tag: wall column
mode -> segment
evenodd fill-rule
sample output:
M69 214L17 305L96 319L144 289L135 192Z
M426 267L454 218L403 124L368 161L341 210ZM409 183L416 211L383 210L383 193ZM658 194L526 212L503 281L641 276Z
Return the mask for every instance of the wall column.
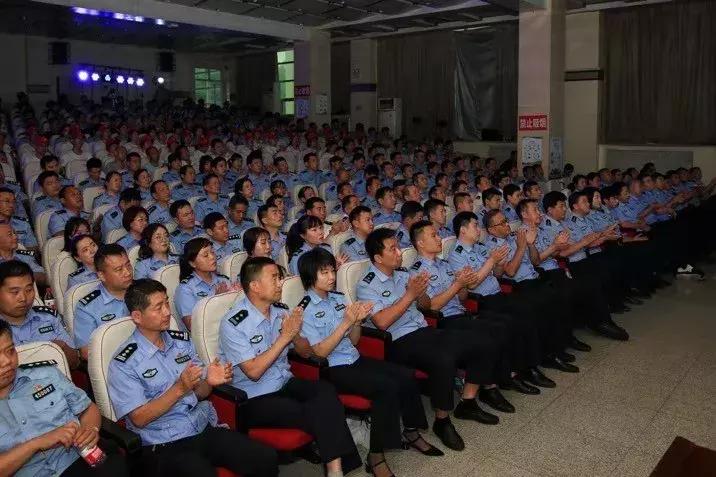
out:
M295 112L297 118L301 117L316 123L320 127L322 123L331 123L331 103L330 99L331 87L331 50L330 33L313 29L309 33L309 41L303 42L295 42L294 47L294 83L296 87L305 86L310 87L310 96L295 96Z
M351 59L351 91L350 104L352 129L358 123L363 123L366 129L372 126L377 127L377 41L373 39L362 39L350 41Z
M536 157L536 151L541 150L541 163L546 176L550 173L550 153L563 151L564 121L565 26L565 0L546 0L544 9L520 12L519 19L518 143L518 162L521 167L523 161Z

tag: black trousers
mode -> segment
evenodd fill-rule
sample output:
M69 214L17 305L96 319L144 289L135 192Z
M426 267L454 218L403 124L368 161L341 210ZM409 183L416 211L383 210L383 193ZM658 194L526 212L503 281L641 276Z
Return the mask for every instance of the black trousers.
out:
M346 423L344 409L337 396L335 388L325 381L313 381L291 378L279 391L250 399L243 405L248 427L299 428L314 436L320 456L325 463L341 458L344 474L361 465L361 460Z
M513 284L513 293L505 296L505 298L520 304L522 310L535 316L539 325L539 330L544 354L550 354L562 351L570 341L572 335L573 321L568 304L564 303L546 279L539 278L530 280L524 280Z
M106 461L100 466L95 468L88 466L82 457L78 459L61 474L62 477L128 477L129 473L124 456L119 452L119 448L112 442L104 439L100 439L99 446L105 453L107 457Z
M535 355L534 348L539 349L539 337L535 329L521 322L509 314L492 310L479 310L478 314L467 313L453 316L448 316L438 322L439 326L446 329L461 330L471 330L493 338L496 342L503 343L500 347L500 358L498 362L495 376L498 383L508 379L513 371L523 370L539 364L540 359L539 350Z
M332 366L327 370L331 382L340 393L355 394L371 399L371 411L370 452L381 453L386 449L396 449L401 447L401 416L404 427L423 430L428 427L419 388L414 375L414 370L394 363L361 357L351 365Z
M593 326L609 320L610 316L608 305L599 282L596 277L581 273L573 274L571 280L563 270L559 268L543 272L555 291L559 294L564 303L568 303L571 311L573 326L582 326L586 325Z
M499 343L495 343L492 338L473 331L441 329L425 327L401 337L393 342L390 348L390 360L428 372L431 401L434 407L441 410L451 410L454 406L454 379L459 368L466 369L466 382L473 384L492 384L496 382L494 373L499 357Z
M216 476L216 467L223 467L243 476L278 476L277 457L275 451L241 433L222 428L215 428L208 426L204 431L194 436L162 445L143 447L143 475L155 475L171 477L180 476L193 477Z

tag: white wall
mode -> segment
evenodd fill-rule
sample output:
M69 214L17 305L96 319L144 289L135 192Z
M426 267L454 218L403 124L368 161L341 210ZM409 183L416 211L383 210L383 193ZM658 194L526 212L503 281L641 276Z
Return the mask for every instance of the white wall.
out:
M9 105L15 102L15 94L19 91L26 91L26 85L49 85L49 94L30 93L30 97L36 108L57 96L56 79L59 78L60 91L69 96L72 101L77 101L80 95L84 94L97 100L107 92L108 86L101 82L83 84L76 80L75 73L79 64L85 63L143 70L147 81L143 88L129 87L121 89L127 99L135 99L142 96L145 101L153 98L155 91L152 79L156 74L159 49L84 41L70 40L70 65L48 65L49 42L63 40L33 36L0 34L0 42L3 52L3 67L0 76L0 96L5 104ZM222 70L222 76L226 91L230 86L235 67L234 57L211 54L176 53L175 59L176 69L175 73L161 74L168 79L166 85L170 90L193 92L193 67L209 67Z

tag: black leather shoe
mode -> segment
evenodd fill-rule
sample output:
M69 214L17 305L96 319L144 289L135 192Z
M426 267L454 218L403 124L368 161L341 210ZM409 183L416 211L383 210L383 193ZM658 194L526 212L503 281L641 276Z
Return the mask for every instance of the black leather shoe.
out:
M590 328L597 334L611 339L622 341L627 341L629 337L628 333L622 328L618 326L612 322L605 321L596 325Z
M504 390L512 390L518 392L522 394L531 395L537 395L542 392L536 387L531 385L524 381L519 377L512 377L508 380L500 384L500 388Z
M422 454L426 456L432 456L437 457L445 455L441 450L435 447L425 440L417 431L411 432L405 432L404 430L403 435L404 440L403 445L404 449L412 448L416 450ZM421 449L416 443L421 439L427 447L427 449ZM411 438L410 434L414 434L415 436Z
M644 303L643 300L640 299L634 296L627 295L624 300L626 304L635 305L640 305Z
M489 389L481 388L479 392L479 400L498 411L506 413L514 413L515 409L513 405L507 401L498 388L494 387Z
M564 351L561 351L557 353L557 357L564 362L569 363L573 363L576 359L577 358L573 355Z
M456 418L466 420L471 420L490 425L495 425L499 423L499 418L491 413L487 412L480 408L475 399L465 400L463 399L456 407L453 413Z
M573 373L578 373L579 369L578 367L563 361L555 355L550 355L543 361L542 366L547 368L554 369L564 372Z
M447 418L435 420L432 428L433 432L438 436L443 444L450 449L456 451L462 451L465 447L464 441L458 433L448 417Z
M590 345L579 340L575 337L573 336L568 347L575 350L583 352L590 352L592 349Z
M520 377L525 381L533 385L538 386L544 388L555 388L557 384L545 375L537 368L530 368L525 372L520 374Z

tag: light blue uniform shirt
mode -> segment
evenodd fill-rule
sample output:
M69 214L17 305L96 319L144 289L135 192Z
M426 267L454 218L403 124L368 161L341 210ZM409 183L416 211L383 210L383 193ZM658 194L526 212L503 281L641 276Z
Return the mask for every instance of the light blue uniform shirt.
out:
M101 223L101 232L103 241L106 241L108 233L113 230L123 228L122 222L123 216L123 212L118 205L105 212L103 216Z
M454 271L447 260L438 258L433 261L422 256L418 256L416 262L410 267L409 272L411 276L427 271L429 275L428 289L426 293L431 299L447 290L455 280ZM457 293L445 304L441 310L442 314L447 317L464 313L467 311L460 301Z
M108 390L116 415L121 418L126 417L134 410L159 397L178 380L182 371L191 363L202 366L188 333L183 331L168 330L161 334L165 348L161 350L143 336L139 330L135 330L131 336L118 348L116 356L110 362L108 370ZM208 426L217 426L217 413L209 401L198 401L195 392L188 392L166 412L142 428L135 426L130 417L125 420L128 429L140 435L143 446L167 443L199 434Z
M575 243L583 239L585 236L594 232L589 221L585 217L581 217L575 214L570 219L565 222L565 225L570 232L570 242ZM586 247L585 247L568 257L568 262L579 262L587 257Z
M600 232L605 230L613 225L618 225L617 222L609 212L603 209L592 209L586 217L590 223L594 231ZM616 232L621 236L620 230L617 227Z
M296 174L290 173L290 172L285 174L277 173L272 174L270 178L270 182L279 180L283 181L289 191L297 182L296 178Z
M366 275L358 282L357 291L357 300L373 302L373 314L377 313L382 310L391 306L405 294L409 277L409 273L402 267L394 271L391 277L387 276L371 264ZM393 341L428 325L423 316L417 309L416 303L413 301L402 316L395 321L387 330L392 335ZM371 321L368 326L374 326Z
M23 250L17 249L12 258L14 260L18 260L23 262L30 266L30 267L34 273L44 273L44 269L38 264L36 260L34 251L27 250ZM0 263L5 262L4 258L0 257Z
M251 228L256 226L252 218L244 218L240 224L236 224L231 218L227 218L228 225L229 229L230 240L240 239L245 231Z
M68 275L68 283L67 288L68 290L74 286L80 284L88 282L94 280L98 279L96 272L90 269L85 268L84 266L80 266L77 270Z
M374 224L378 225L386 223L396 222L401 223L401 214L395 211L387 211L381 208L379 211L374 214L373 219Z
M21 244L26 248L37 247L38 243L29 220L25 217L14 215L16 216L12 216L9 223L17 235L18 241Z
M367 253L365 247L365 241L361 239L355 235L353 235L343 243L340 248L340 252L348 255L351 262L361 260L368 258Z
M173 220L169 211L168 207L166 208L159 204L155 202L146 209L149 215L148 219L149 223L158 223L165 224L170 222Z
M635 222L639 221L639 211L635 208L627 204L620 202L617 206L610 211L613 217L619 222Z
M171 198L173 201L182 200L187 200L192 197L201 197L204 195L204 191L202 187L196 184L190 184L180 183L173 187L171 191Z
M206 282L194 274L180 281L175 291L174 300L176 309L180 317L191 316L193 309L197 302L206 297L215 295L215 287L221 283L230 283L230 279L223 274L214 273L210 284Z
M517 282L538 278L540 276L531 263L528 250L525 249L519 268L513 277L504 277ZM489 235L486 244L488 252L507 243L509 247L509 251L507 259L509 262L513 259L517 249L516 239L513 235L509 235L505 240L494 236Z
M538 227L538 232L535 244L536 249L541 253L552 245L557 235L564 230L566 230L560 222L550 217L544 217L541 223ZM548 257L538 266L546 271L553 270L559 268L558 261L553 257Z
M5 452L36 437L49 432L71 421L79 423L78 417L89 407L91 402L87 395L64 376L56 367L54 361L22 364L18 367L13 385L7 397L0 400L0 452ZM75 447L68 449L60 446L35 453L14 475L18 477L59 476L81 456Z
M336 184L332 184L326 188L325 193L323 198L327 201L330 200L337 200L337 186Z
M298 177L297 182L301 184L310 184L314 186L318 190L319 186L324 183L328 181L324 175L321 171L311 171L306 169L298 173Z
M41 341L48 341L59 340L64 342L69 346L74 348L74 342L70 337L56 311L49 307L43 306L33 306L27 314L24 322L19 325L10 324L12 332L13 342L17 345Z
M380 207L376 199L375 198L368 195L364 195L366 196L361 199L361 204L367 207L373 211L377 211L381 208Z
M194 226L193 230L190 232L178 228L170 233L170 241L176 251L183 254L185 244L190 240L197 237L202 236L204 233L203 229L197 226Z
M287 236L281 231L279 231L276 238L271 237L270 239L272 250L271 254L274 261L278 260L279 255L281 250L285 245Z
M168 255L168 261L166 261L152 257L142 259L137 261L134 268L134 279L136 280L144 278L152 278L153 273L161 268L170 264L175 264L179 263L179 255L170 253Z
M99 287L81 299L76 306L74 321L74 333L75 343L78 348L88 345L91 333L101 325L118 318L129 316L129 312L124 301L117 298L110 294L106 289L102 283Z
M82 211L78 214L74 214L65 208L64 207L57 210L51 215L48 226L49 236L51 237L64 232L65 226L68 220L72 217L81 217L85 219L89 217L86 212Z
M298 275L298 261L303 254L315 248L306 242L297 250L293 253L289 259L289 265L288 263L289 272L293 275ZM325 243L323 243L317 246L319 246L325 249L330 253L332 253L331 246Z
M102 177L98 180L94 180L88 177L88 178L83 180L79 182L78 187L83 193L85 189L92 187L105 187L105 181Z
M503 213L509 222L513 222L520 221L520 217L517 214L516 210L510 205L506 205L503 209ZM479 222L482 223L482 217Z
M115 195L109 195L106 191L93 199L92 208L95 209L103 205L109 205L118 206L119 202L119 194Z
M455 234L448 227L444 226L440 226L437 232L441 239L445 239L446 238L455 236Z
M459 270L467 266L476 271L480 269L485 263L489 257L488 250L483 244L476 243L471 247L457 240L455 247L448 256L448 262L453 270ZM501 288L497 279L491 271L490 273L483 281L470 291L478 294L482 296L488 296L497 294L501 292Z
M283 318L288 312L288 307L283 304L275 303L269 309L269 318L265 317L250 301L246 296L235 303L222 319L219 328L219 358L224 362L230 362L235 365L232 385L243 390L251 398L275 392L281 389L292 376L287 358L288 346L283 349L279 356L266 370L258 380L252 380L243 373L238 365L254 358L265 352L275 343L279 336Z
M250 172L247 176L251 181L254 187L256 196L260 196L261 192L270 187L270 183L271 181L270 177L266 174L256 175Z
M169 170L169 171L163 173L162 178L162 180L168 184L174 182L180 181L182 179L181 178L178 172L173 170Z
M396 235L399 245L400 249L408 248L412 247L412 242L411 244L409 232L401 222L400 226L397 230Z
M241 252L242 250L241 244L240 240L230 238L227 242L222 245L218 242L212 240L213 247L216 257L217 262L222 260L230 256L234 253Z
M128 233L121 237L116 243L124 248L128 251L135 246L139 245L139 241L134 238L130 233Z
M33 207L33 211L35 216L47 210L55 210L60 209L63 207L61 202L60 202L59 198L51 198L47 196L41 195L34 200Z
M226 216L228 208L229 200L228 196L220 194L215 202L208 197L202 197L197 200L195 210L196 220L201 223L206 216L210 213L215 212L222 214L222 216Z
M323 341L331 335L343 320L346 304L344 295L339 292L329 292L326 298L322 298L312 289L308 293L299 306L305 306L302 328L300 334L313 346ZM350 365L354 363L360 356L358 351L352 343L349 336L350 331L347 331L327 358L330 366Z

